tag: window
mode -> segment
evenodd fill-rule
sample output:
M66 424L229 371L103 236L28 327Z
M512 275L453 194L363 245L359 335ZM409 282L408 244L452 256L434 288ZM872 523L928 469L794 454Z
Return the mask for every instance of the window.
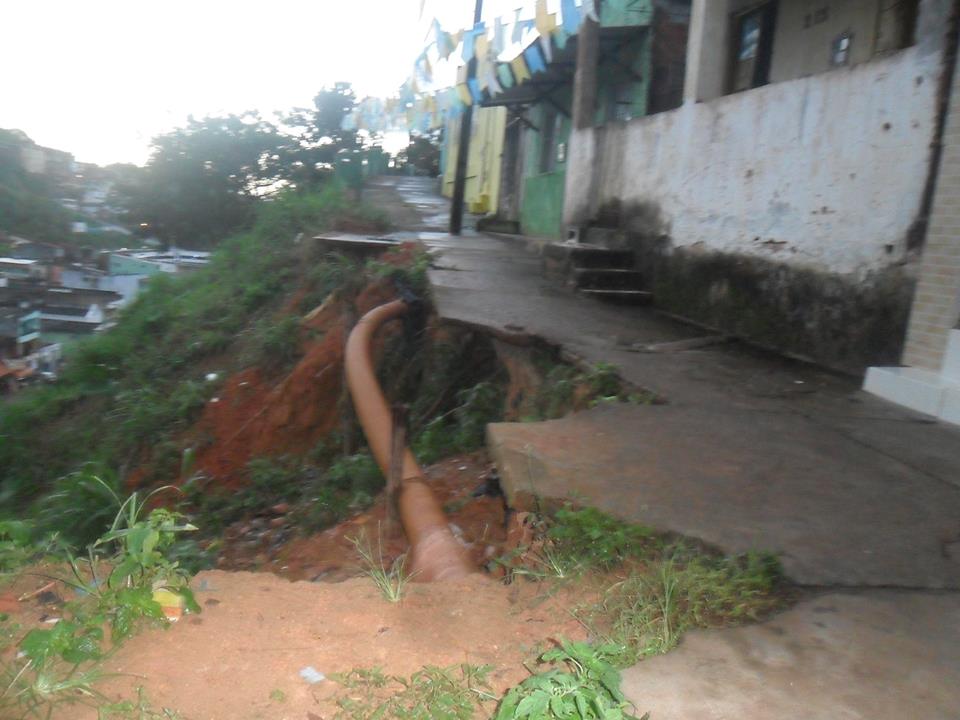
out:
M735 14L732 19L733 39L730 78L730 92L737 92L764 85L769 82L769 78L776 13L776 2L768 2L744 12Z
M558 112L553 108L546 108L543 117L543 124L541 130L541 138L539 164L539 173L548 173L555 170L558 153L558 138L560 134L560 126L562 119Z

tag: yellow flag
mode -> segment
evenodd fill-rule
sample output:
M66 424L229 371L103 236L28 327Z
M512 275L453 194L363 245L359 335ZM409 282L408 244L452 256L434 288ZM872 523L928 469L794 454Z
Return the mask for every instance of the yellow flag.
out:
M473 99L469 89L466 84L458 84L457 87L457 92L462 102L466 105L472 105Z
M516 83L518 85L531 78L526 62L522 54L511 61L511 65Z
M552 14L548 13L546 0L537 0L536 7L536 26L537 30L541 36L547 36L556 28L557 24L556 13Z
M488 56L490 48L490 41L486 34L477 36L475 43L475 52L476 56L482 59Z

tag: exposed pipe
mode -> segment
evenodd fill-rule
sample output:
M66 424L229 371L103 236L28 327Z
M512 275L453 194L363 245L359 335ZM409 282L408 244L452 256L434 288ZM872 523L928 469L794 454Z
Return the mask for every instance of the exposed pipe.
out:
M401 521L411 548L411 570L416 581L432 581L461 578L476 571L463 548L451 532L446 517L425 481L423 473L409 449L405 447L403 457L403 472L397 502ZM389 473L391 453L392 414L377 380L371 354L371 343L378 328L387 321L406 314L409 307L405 301L397 300L373 309L361 318L348 337L345 357L347 381L356 412L374 457L385 476Z

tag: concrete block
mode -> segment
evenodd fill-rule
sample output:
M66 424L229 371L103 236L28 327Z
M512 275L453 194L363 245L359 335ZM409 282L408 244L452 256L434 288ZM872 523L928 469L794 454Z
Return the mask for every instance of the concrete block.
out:
M952 330L949 334L947 347L942 372L942 377L945 382L960 385L960 330Z
M925 414L936 416L940 407L941 384L939 374L931 371L914 368L881 368L873 367L868 369L864 387L865 391L900 405Z

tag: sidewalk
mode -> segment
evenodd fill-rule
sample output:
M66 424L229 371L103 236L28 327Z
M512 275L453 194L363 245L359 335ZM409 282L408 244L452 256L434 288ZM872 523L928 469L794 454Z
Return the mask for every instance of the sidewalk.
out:
M816 589L812 598L762 626L690 634L678 651L642 663L626 674L629 694L641 711L660 718L956 718L960 701L960 581L960 432L861 393L855 381L733 343L671 353L636 353L626 347L703 336L704 331L668 319L649 309L603 305L554 288L540 276L539 259L521 243L475 235L455 239L443 234L442 200L431 198L429 180L384 178L378 192L397 194L424 217L417 236L442 253L430 280L441 317L507 334L534 334L587 361L615 363L626 380L664 395L668 405L601 407L549 423L492 425L489 430L490 445L508 491L563 497L574 495L624 518L703 539L732 553L753 549L778 551L791 579Z

